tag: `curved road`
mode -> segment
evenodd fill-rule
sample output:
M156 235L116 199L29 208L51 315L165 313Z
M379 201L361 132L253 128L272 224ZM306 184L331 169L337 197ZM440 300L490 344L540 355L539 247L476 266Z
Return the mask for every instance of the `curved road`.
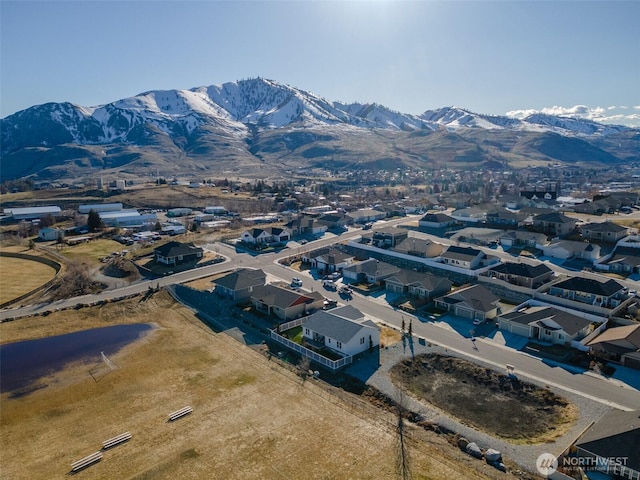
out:
M558 365L498 344L490 340L477 339L477 351L468 339L454 331L394 309L384 302L355 294L349 302L372 319L400 328L403 319L407 322L411 318L413 335L454 351L460 355L501 370L508 364L513 365L518 376L562 390L568 391L614 407L627 410L640 409L640 373L636 375L633 385L606 378L563 365ZM276 262L281 258L335 243L359 236L362 232L358 230L351 230L339 236L328 235L324 238L296 248L290 248L278 254L267 254L255 256L237 251L228 245L217 244L216 249L229 260L222 263L175 274L155 280L141 281L122 288L50 303L31 305L0 311L0 321L74 306L80 303L86 304L145 292L150 287L163 286L186 282L239 267L249 267L260 268L274 277L289 281L294 274L303 278L304 288L321 291L325 296L345 303L336 292L331 292L322 288L321 282L304 273L294 272ZM406 222L406 218L375 224L379 228ZM502 252L487 248L488 253L499 256ZM446 243L446 239L433 237L437 242ZM562 269L550 264L557 271ZM503 254L508 258L513 259L509 254Z

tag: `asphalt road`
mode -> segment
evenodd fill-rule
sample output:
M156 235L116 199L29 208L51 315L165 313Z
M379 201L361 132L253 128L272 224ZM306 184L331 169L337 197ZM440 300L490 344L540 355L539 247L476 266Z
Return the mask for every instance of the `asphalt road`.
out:
M339 236L328 235L324 238L302 246L290 248L277 254L252 255L240 252L227 245L217 245L219 253L226 256L228 260L222 263L175 274L155 280L145 280L122 288L50 303L31 305L0 311L0 320L21 317L58 309L70 308L80 303L91 303L145 292L148 288L186 282L238 267L248 267L261 268L267 273L288 282L294 274L304 280L303 289L321 291L327 297L346 303L350 303L371 318L399 328L403 320L407 323L411 317L414 336L454 351L458 354L501 370L508 364L513 365L518 376L561 390L568 391L617 408L626 409L640 409L640 376L639 372L634 386L564 366L560 366L481 338L476 341L476 350L471 341L458 333L431 322L425 322L404 312L395 310L384 302L368 298L355 293L351 300L344 300L337 293L323 289L320 280L314 280L309 274L296 272L277 263L278 259L359 236L362 232L358 230L351 230ZM404 218L376 224L376 228L403 223L408 220ZM504 253L489 248L490 253L495 255ZM434 237L437 241L445 243L446 239Z

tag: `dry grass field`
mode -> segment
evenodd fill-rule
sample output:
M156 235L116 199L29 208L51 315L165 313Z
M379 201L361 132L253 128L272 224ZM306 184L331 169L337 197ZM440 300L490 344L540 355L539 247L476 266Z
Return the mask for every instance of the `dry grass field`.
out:
M44 264L34 261L24 259L5 257L0 257L0 304L14 299L31 291L50 280L55 276L56 272L53 268ZM18 248L17 250L27 254L34 254L35 252L26 251L22 248Z
M104 452L103 460L78 474L81 479L282 479L325 479L396 478L397 439L388 413L368 405L357 408L320 388L313 379L303 382L295 374L222 333L211 332L189 310L177 304L163 291L144 302L137 299L79 310L64 311L0 324L0 339L5 343L115 324L149 322L157 326L149 334L110 357L118 368L96 380L88 373L98 360L73 366L41 382L45 387L17 399L4 392L0 399L0 479L61 479L69 473L71 463L102 448L102 441L129 430L133 439ZM434 434L408 425L412 435L408 442L414 479L448 479L515 478L496 471L494 475L479 472L476 468L491 468L465 456ZM170 424L166 415L187 405L193 406L193 413Z

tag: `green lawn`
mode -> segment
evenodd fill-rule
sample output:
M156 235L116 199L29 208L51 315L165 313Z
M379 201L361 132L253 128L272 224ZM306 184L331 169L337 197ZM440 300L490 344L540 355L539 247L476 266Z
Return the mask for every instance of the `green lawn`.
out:
M292 328L284 332L281 332L281 335L298 344L302 345L302 339L303 333L302 326L299 326Z

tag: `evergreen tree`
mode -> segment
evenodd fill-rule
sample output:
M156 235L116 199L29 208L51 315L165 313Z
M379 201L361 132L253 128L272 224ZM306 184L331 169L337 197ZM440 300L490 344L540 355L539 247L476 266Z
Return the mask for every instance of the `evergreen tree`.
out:
M92 209L88 213L87 225L89 232L94 232L98 230L102 227L102 222L99 213Z

